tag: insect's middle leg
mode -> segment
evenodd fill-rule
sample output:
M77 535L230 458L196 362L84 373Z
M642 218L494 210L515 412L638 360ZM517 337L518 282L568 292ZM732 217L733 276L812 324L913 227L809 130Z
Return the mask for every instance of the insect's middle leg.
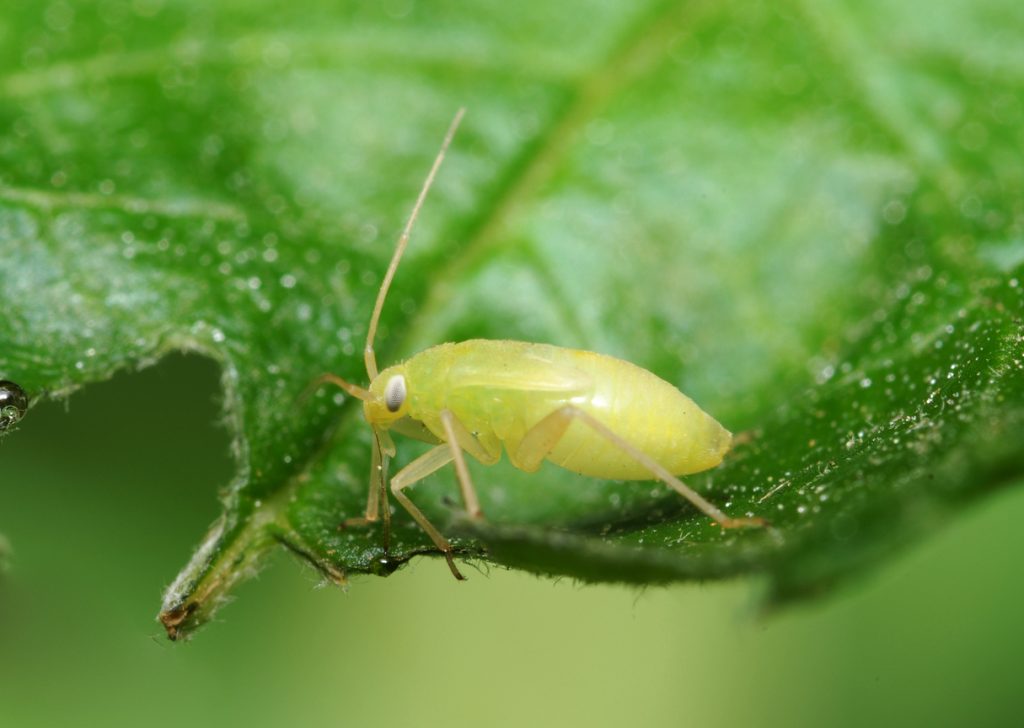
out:
M641 451L587 412L572 405L565 405L545 417L528 431L518 447L514 460L517 466L527 471L535 470L559 442L574 419L580 420L601 436L645 467L651 474L672 488L724 528L765 525L765 520L758 518L731 518L673 475L659 463Z
M482 511L463 456L464 448L485 464L492 464L500 458L500 445L494 442L490 448L478 441L473 435L450 410L444 409L440 414L447 441L438 445L408 465L391 479L391 490L395 497L410 514L444 554L453 575L460 580L465 579L455 566L452 556L452 546L403 491L449 462L454 461L463 499L469 515L474 518L482 518Z
M470 517L476 519L483 519L483 513L464 458L463 450L470 452L480 462L489 465L496 463L500 457L500 444L490 451L476 439L451 410L444 409L439 413L444 428L459 482L465 507Z

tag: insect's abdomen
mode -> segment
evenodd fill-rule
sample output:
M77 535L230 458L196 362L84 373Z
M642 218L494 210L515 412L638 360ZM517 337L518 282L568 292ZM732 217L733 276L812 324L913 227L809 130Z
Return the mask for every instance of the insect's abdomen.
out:
M731 434L678 389L646 370L624 361L587 352L572 351L578 367L593 374L594 390L588 397L578 399L572 403L588 412L630 443L677 475L699 472L718 465L731 445ZM574 472L598 477L621 479L652 479L650 472L583 422L575 421L547 459Z
M523 436L543 418L569 403L586 411L676 475L701 471L718 465L731 444L731 434L672 385L636 365L610 356L547 345L510 341L474 340L430 348L406 363L413 416L443 439L438 412L443 408L451 409L467 428L483 441L501 441L514 462ZM576 419L546 459L566 468L590 476L619 479L651 479L653 474L586 424Z

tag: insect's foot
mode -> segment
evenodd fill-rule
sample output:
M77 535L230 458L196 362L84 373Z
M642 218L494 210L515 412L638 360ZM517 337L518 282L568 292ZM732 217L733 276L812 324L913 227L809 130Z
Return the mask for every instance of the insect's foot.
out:
M454 562L451 551L445 551L443 552L449 567L452 573L457 580L464 581L466 579L457 568Z
M760 434L753 430L745 430L747 431L740 432L733 435L732 444L734 448L746 445L752 443L758 436Z
M356 527L365 527L377 521L374 519L369 519L365 517L355 517L346 519L337 525L337 531L343 531L349 528Z
M467 516L472 520L479 521L486 520L482 509L478 506L474 509L466 509ZM442 504L447 507L452 509L456 509L459 507L459 503L454 499L448 496L442 496Z
M722 528L763 528L769 525L767 520L759 517L743 517L739 518L728 518L720 523Z

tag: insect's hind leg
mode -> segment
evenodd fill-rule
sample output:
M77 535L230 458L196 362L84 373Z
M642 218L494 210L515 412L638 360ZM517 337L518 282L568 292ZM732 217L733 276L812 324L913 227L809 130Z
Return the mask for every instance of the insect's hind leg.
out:
M766 525L762 518L731 518L673 475L659 463L645 454L587 412L572 405L565 405L545 417L527 432L520 444L515 455L516 466L528 471L536 469L559 442L574 419L578 419L635 460L704 513L724 528Z

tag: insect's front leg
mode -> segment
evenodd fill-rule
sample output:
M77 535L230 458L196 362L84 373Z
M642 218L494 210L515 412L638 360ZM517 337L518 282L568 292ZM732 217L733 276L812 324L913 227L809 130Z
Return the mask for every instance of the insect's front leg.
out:
M377 521L380 517L381 504L383 500L384 550L385 554L389 553L390 543L390 509L387 502L386 487L387 470L389 459L383 452L378 432L374 431L372 450L371 469L365 516L349 518L342 522L341 528L366 526Z

